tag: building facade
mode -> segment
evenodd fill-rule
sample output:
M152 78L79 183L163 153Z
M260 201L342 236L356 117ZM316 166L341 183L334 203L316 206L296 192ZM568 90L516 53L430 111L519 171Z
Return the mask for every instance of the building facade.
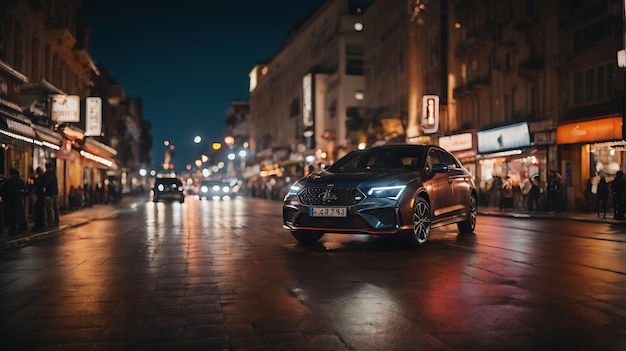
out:
M42 167L49 161L55 165L59 181L60 205L64 208L68 203L68 195L71 189L81 187L92 189L98 184L104 184L110 178L120 178L118 152L110 144L110 111L109 104L98 84L101 72L88 53L89 28L85 22L79 20L77 13L80 4L80 0L46 0L36 1L16 0L0 2L0 72L4 72L0 84L6 83L7 93L0 97L8 108L1 108L2 120L2 173L6 173L10 167L17 167L25 179L32 177L35 168Z
M263 166L271 168L280 163L288 161L303 162L306 156L314 157L312 163L332 163L353 141L346 127L347 115L361 108L364 87L363 70L363 25L361 17L363 8L346 0L329 0L321 9L292 29L287 42L271 59L257 64L250 73L250 144L253 154Z

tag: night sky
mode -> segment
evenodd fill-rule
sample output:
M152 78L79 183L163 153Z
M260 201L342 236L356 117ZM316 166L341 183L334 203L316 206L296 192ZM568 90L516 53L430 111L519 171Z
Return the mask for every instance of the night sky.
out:
M201 0L190 1L146 0L84 0L80 13L90 24L91 32L89 51L93 59L105 67L112 79L120 83L130 97L143 97L144 116L152 125L154 167L163 162L164 140L170 140L176 147L175 168L180 169L193 161L191 156L195 151L194 136L199 135L209 143L223 140L226 111L233 99L248 99L248 74L256 62L265 60L280 49L285 40L294 20L308 15L324 4L324 0L213 1Z

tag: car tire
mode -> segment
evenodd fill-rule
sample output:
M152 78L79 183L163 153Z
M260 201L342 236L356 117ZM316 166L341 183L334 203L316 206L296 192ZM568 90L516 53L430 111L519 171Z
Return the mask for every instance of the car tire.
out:
M431 218L431 210L430 205L427 200L421 197L417 197L412 217L412 228L406 236L406 245L413 247L423 246L428 240L430 236L432 219Z
M323 232L313 232L295 231L291 231L292 236L298 241L305 244L312 244L317 242L324 234Z
M477 199L475 195L471 195L469 202L469 213L467 219L457 224L460 233L472 233L475 229L477 214Z

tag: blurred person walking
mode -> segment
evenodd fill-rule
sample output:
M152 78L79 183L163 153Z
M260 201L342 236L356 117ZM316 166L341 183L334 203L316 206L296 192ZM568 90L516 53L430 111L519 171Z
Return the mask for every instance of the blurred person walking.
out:
M41 229L45 227L45 199L43 181L43 170L40 166L35 170L34 189L34 194L36 197L33 209L33 213L34 223L33 230L37 230Z
M547 207L548 212L561 212L561 206L563 190L563 184L560 175L555 171L550 171L547 190L547 200L548 198Z
M24 210L24 200L27 194L27 190L25 182L20 178L18 169L12 168L9 172L10 177L6 179L0 191L3 201L6 223L8 227L8 235L13 236L17 235L19 231L26 231L26 222Z
M42 184L44 189L45 209L46 225L49 227L59 226L59 218L58 195L58 181L53 163L49 162L46 165L46 169L42 177Z
M614 213L614 218L619 220L624 219L624 194L626 191L626 179L624 178L624 174L621 170L616 173L615 178L611 184L611 189L613 197Z
M490 191L491 195L490 198L491 206L501 208L502 206L501 201L502 195L502 191L503 183L502 178L498 175L494 175L491 184Z
M600 219L600 212L603 211L603 218L606 218L606 213L608 204L609 192L609 187L604 176L601 176L600 180L597 186L597 215Z

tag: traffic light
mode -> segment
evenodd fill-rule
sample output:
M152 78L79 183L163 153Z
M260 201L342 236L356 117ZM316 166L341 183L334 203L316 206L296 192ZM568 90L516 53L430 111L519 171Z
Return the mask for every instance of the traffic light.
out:
M439 97L436 95L424 95L422 105L423 110L422 117L422 127L425 134L430 134L438 132L439 122Z

